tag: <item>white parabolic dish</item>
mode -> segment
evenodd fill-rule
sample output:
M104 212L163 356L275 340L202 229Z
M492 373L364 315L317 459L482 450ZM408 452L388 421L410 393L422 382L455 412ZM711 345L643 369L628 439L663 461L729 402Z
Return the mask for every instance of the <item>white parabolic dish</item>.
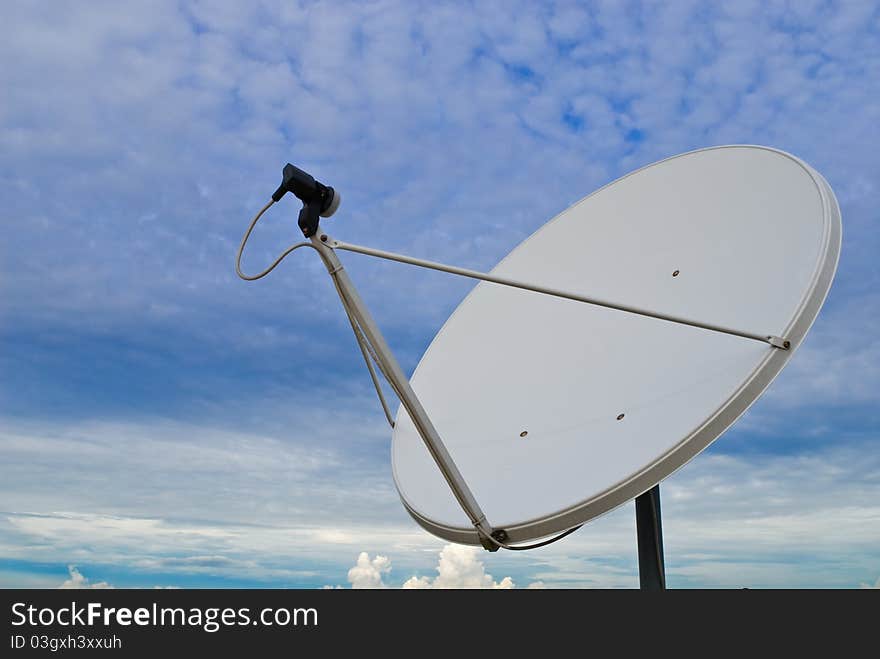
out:
M836 271L841 239L840 212L832 190L820 174L792 155L759 146L724 146L691 152L644 167L594 192L540 228L492 270L492 274L669 314L791 340L791 350L782 350L757 341L484 282L477 285L446 322L425 353L411 379L412 386L492 526L507 531L510 542L524 542L564 530L613 509L656 485L709 445L753 403L793 355L817 315ZM406 509L426 530L451 541L478 545L477 534L454 497L403 407L399 408L393 434L392 461L395 482Z

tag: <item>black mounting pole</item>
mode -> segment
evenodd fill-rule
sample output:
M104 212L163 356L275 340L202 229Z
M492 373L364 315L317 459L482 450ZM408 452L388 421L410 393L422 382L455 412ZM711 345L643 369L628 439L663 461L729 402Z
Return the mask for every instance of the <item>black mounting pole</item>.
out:
M635 499L640 585L641 590L666 590L665 567L663 551L662 531L659 484Z

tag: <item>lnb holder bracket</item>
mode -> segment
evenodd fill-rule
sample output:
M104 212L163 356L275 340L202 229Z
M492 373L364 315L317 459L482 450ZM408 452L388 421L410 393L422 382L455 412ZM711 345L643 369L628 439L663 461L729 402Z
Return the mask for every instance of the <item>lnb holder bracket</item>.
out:
M509 537L508 533L502 529L494 529L491 534L492 539L488 538L481 533L479 535L480 542L484 549L493 552L498 551L501 546L508 541Z

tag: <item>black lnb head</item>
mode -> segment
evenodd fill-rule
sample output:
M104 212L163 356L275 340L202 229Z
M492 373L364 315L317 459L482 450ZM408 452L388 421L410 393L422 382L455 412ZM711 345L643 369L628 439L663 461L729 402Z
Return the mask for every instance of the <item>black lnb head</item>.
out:
M273 201L278 202L287 192L291 192L304 203L299 215L299 226L307 238L312 236L316 233L320 217L329 217L333 215L339 206L340 196L334 189L315 180L311 175L288 163L283 170L283 179L281 184L272 196Z

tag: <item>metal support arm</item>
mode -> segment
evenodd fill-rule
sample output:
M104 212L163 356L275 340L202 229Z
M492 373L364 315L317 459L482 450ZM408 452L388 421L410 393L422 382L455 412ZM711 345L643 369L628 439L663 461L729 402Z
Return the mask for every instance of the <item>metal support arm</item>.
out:
M382 250L347 243L335 240L322 233L321 238L325 244L334 248L439 271L553 296L667 321L763 342L782 350L790 350L790 341L782 337L752 332L672 315L546 287L495 275L411 257Z
M370 313L326 237L322 235L323 241L316 236L311 237L312 244L317 250L335 282L342 302L374 349L382 370L410 417L458 502L476 529L485 548L495 552L499 547L499 543L492 540L495 531L491 526L424 409Z

